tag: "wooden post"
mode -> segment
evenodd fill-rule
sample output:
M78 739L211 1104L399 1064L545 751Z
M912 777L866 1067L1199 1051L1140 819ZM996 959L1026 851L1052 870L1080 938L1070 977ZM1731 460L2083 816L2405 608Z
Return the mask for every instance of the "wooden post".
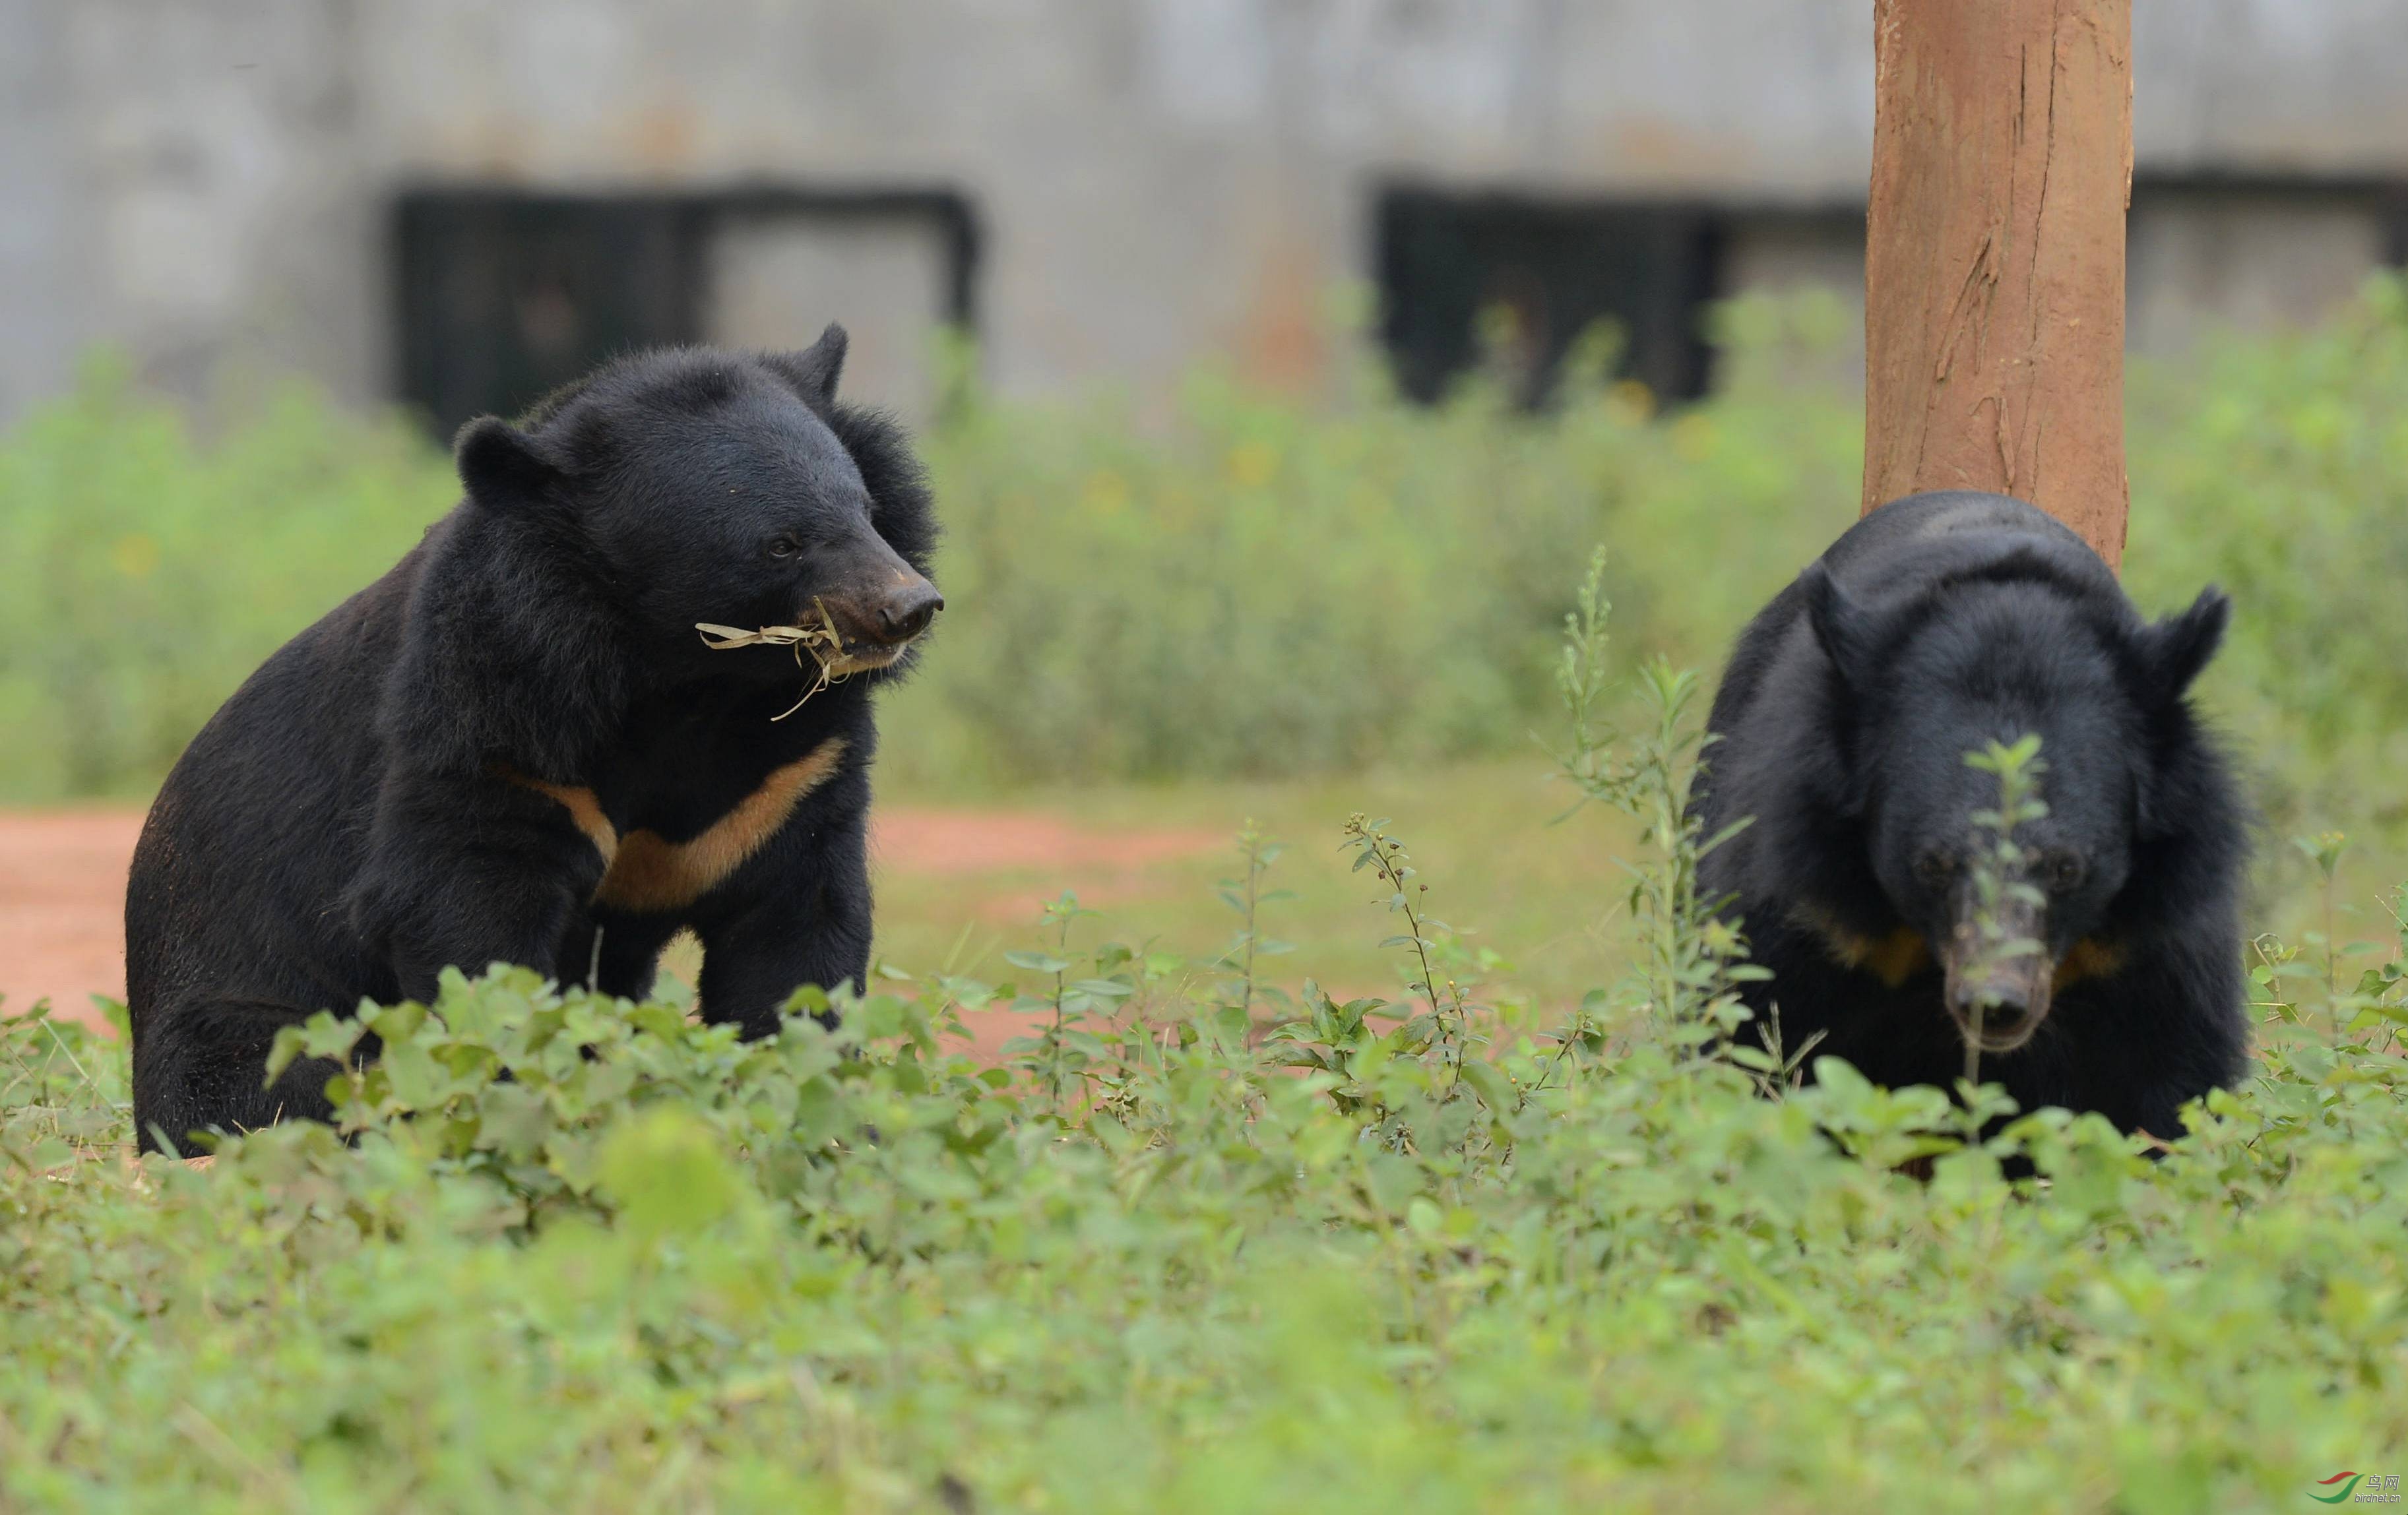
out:
M1868 222L1866 510L1916 491L1962 487L2030 500L2072 527L2120 568L2128 496L2123 438L2125 228L2131 173L2130 0L1876 0L1876 114Z

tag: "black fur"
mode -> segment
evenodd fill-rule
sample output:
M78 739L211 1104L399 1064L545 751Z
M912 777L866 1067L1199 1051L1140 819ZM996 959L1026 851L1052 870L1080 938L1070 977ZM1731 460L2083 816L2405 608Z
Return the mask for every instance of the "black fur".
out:
M2124 1129L2178 1136L2180 1105L2243 1075L2246 1042L2238 896L2248 828L2226 765L2191 713L2185 692L2219 643L2229 606L2210 588L2187 612L2154 625L2143 622L2104 564L2075 535L2031 506L2000 496L1956 492L1914 495L1871 513L1761 611L1740 638L1709 720L1714 734L1691 801L1709 836L1745 816L1754 822L1703 861L1701 885L1743 923L1753 957L1773 976L1746 989L1758 1039L1775 1004L1785 1047L1826 1032L1821 1047L1885 1085L1949 1084L1961 1074L1965 1046L1943 1001L1942 945L1966 917L1970 812L1997 805L1997 779L1961 761L1989 740L2040 734L2047 818L2018 836L2038 850L2045 963L2090 972L2040 996L2046 1014L2019 1050L1984 1053L1982 1077L2003 1083L2026 1109L2050 1105L2103 1112ZM1868 962L1867 946L1919 941L1929 950Z
M871 937L864 834L875 736L870 687L903 669L937 597L924 578L936 532L926 488L898 428L833 400L845 336L835 327L809 352L763 357L683 349L624 358L547 401L517 426L488 417L464 427L456 450L466 495L394 568L273 655L196 736L155 801L134 860L126 906L136 1131L143 1141L324 1113L325 1063L297 1065L264 1090L264 1061L277 1030L320 1009L433 996L441 968L526 964L566 984L586 979L599 930L599 988L631 997L649 991L660 949L682 926L703 940L702 1015L763 1036L796 986L862 980ZM701 836L781 768L842 740L834 766L717 886L679 908L618 908L595 901L606 856L562 799L538 786L587 791L619 838L643 830L666 845ZM744 627L796 623L824 603L865 656L903 658L823 690L787 720L772 722L809 683L789 648L706 649L697 621Z

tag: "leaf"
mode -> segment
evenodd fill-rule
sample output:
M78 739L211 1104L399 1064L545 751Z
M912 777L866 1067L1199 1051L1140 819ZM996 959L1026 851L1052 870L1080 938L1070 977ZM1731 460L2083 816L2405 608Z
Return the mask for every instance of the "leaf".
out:
M1519 1093L1510 1076L1494 1064L1477 1058L1465 1060L1459 1070L1463 1082L1473 1090L1492 1111L1508 1112L1519 1102Z
M1373 1151L1367 1156L1364 1175L1369 1197L1380 1209L1390 1214L1399 1212L1420 1191L1424 1176L1418 1165L1398 1154L1383 1151Z
M596 1168L598 1179L620 1207L622 1222L640 1239L648 1240L701 1230L734 1210L742 1196L741 1180L725 1160L714 1133L690 1110L664 1106L621 1124L601 1143Z
M93 993L90 998L106 1023L115 1032L119 1041L130 1047L131 1041L130 1013L124 1002L103 994Z
M477 1145L518 1161L537 1160L554 1127L552 1113L543 1095L521 1083L505 1083L489 1086L479 1100L480 1122Z
M272 1041L266 1062L264 1084L271 1084L302 1055L307 1035L301 1026L288 1024L278 1029Z

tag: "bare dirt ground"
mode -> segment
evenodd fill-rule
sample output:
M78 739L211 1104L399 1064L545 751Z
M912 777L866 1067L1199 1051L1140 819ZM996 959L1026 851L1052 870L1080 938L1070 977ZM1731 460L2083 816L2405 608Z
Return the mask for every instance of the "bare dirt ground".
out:
M143 816L137 808L93 808L38 811L0 811L0 1011L21 1011L45 996L61 1018L103 1024L91 995L123 996L122 908L127 868ZM1219 832L1190 830L1096 830L1039 812L904 808L877 812L872 832L873 866L886 879L950 879L977 912L1033 912L1033 892L1006 882L1039 871L1102 881L1161 864L1226 849L1228 839Z
M1032 870L1076 871L1136 869L1161 862L1226 850L1229 844L1226 832L1196 829L1096 830L1082 828L1057 817L1033 812L901 808L875 812L871 848L873 859L886 870L934 876L957 876Z
M103 1024L90 996L95 993L121 998L123 993L122 914L127 866L143 818L138 808L93 808L33 812L0 812L0 1011L21 1011L47 996L60 1018Z

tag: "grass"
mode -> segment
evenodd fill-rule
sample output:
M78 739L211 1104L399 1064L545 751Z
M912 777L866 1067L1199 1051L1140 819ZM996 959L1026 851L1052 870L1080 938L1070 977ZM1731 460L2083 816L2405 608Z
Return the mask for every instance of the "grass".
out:
M1265 933L1308 945L1277 960L1280 975L1370 992L1395 987L1395 964L1374 945L1384 935L1375 897L1341 849L1342 822L1354 810L1395 818L1432 877L1443 880L1438 913L1463 930L1466 943L1501 955L1495 976L1524 994L1554 1003L1571 1001L1609 974L1618 951L1612 928L1624 893L1612 858L1633 852L1629 832L1588 817L1556 825L1576 797L1535 751L1530 757L1347 778L1105 785L1021 792L1010 809L1055 818L1099 832L1182 833L1206 850L1134 867L1032 868L953 876L884 870L879 880L879 956L996 979L1010 976L1000 954L1025 944L1036 930L1041 905L1068 888L1103 917L1078 927L1083 938L1153 942L1199 963L1218 954L1239 923L1218 893L1221 881L1243 873L1236 838L1248 820L1286 849L1270 870L1269 885L1295 893L1263 909Z

